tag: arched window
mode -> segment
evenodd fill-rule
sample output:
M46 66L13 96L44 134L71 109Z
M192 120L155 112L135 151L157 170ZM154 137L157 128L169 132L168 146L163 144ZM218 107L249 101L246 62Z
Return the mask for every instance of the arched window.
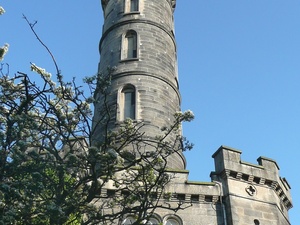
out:
M131 30L125 34L125 35L122 48L122 59L129 59L136 58L138 57L138 53L137 48L138 48L137 41L137 34L135 31Z
M171 215L167 216L164 220L164 225L181 225L183 224L181 218L176 215Z
M129 217L127 217L122 223L122 225L132 225L136 220L131 216Z
M178 221L174 219L170 218L172 219L168 219L165 224L166 225L180 225Z
M139 0L125 0L125 7L124 12L127 13L134 12L138 12L139 10Z
M134 217L130 216L128 217L123 221L122 225L132 225L136 220L135 221ZM147 221L146 225L159 225L159 223L160 223L158 219L154 218L150 218L148 222Z
M147 225L159 225L160 222L155 218L150 218L148 222L147 221Z
M136 98L135 87L131 85L128 85L124 87L121 92L121 100L120 104L121 108L121 115L120 119L123 120L128 119L126 118L134 119L132 120L136 119Z

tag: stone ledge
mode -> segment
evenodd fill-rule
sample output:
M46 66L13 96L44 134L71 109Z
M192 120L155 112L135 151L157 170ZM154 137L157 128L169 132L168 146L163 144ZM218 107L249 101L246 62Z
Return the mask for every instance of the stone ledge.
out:
M189 185L201 185L210 186L214 186L217 184L213 182L208 182L194 181L186 181L186 184Z

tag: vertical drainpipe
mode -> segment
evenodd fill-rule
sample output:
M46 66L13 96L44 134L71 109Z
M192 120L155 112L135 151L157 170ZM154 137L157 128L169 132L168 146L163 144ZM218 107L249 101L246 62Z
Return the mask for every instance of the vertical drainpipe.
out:
M222 200L223 194L223 192L222 183L218 181L213 181L219 188L220 197L220 201L222 212L223 219L224 223L224 225L227 225L226 210L225 205L224 205Z

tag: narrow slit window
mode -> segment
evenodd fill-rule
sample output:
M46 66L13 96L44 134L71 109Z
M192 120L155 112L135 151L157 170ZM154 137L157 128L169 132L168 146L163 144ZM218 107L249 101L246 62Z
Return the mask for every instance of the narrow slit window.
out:
M130 12L140 11L138 10L139 6L139 0L130 0Z
M136 100L135 89L133 86L129 86L124 88L123 87L122 94L123 104L122 115L123 113L122 118L124 120L128 118L133 119L135 119L136 115L135 116L136 104Z
M132 31L128 31L125 36L124 51L124 58L126 59L137 58L137 35L135 31L131 30Z
M125 13L138 12L139 10L139 0L124 0L125 2L125 7L124 11Z

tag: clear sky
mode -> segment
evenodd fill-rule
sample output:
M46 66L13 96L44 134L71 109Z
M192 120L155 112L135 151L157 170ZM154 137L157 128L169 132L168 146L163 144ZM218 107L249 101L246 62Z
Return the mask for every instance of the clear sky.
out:
M300 95L300 0L196 0L192 1L178 0L175 15L178 50L180 88L182 96L182 110L192 109L196 116L195 122L184 125L184 133L195 145L194 149L186 154L191 180L210 181L209 175L214 169L214 163L211 156L221 144L242 150L242 160L253 164L260 155L276 160L280 168L280 174L287 179L291 186L294 208L290 210L290 220L293 225L300 224L300 197L299 193L300 181L299 177L300 163ZM23 12L31 22L37 21L36 30L55 56L59 66L66 79L76 77L79 84L84 76L96 74L99 59L98 46L102 29L103 19L100 0L89 1L77 0L28 0L24 1L10 0L2 0L0 4L7 12L0 17L0 46L7 42L11 45L4 62L9 63L11 75L17 71L29 72L29 61L46 68L55 75L55 69L48 54L36 40L22 16Z

